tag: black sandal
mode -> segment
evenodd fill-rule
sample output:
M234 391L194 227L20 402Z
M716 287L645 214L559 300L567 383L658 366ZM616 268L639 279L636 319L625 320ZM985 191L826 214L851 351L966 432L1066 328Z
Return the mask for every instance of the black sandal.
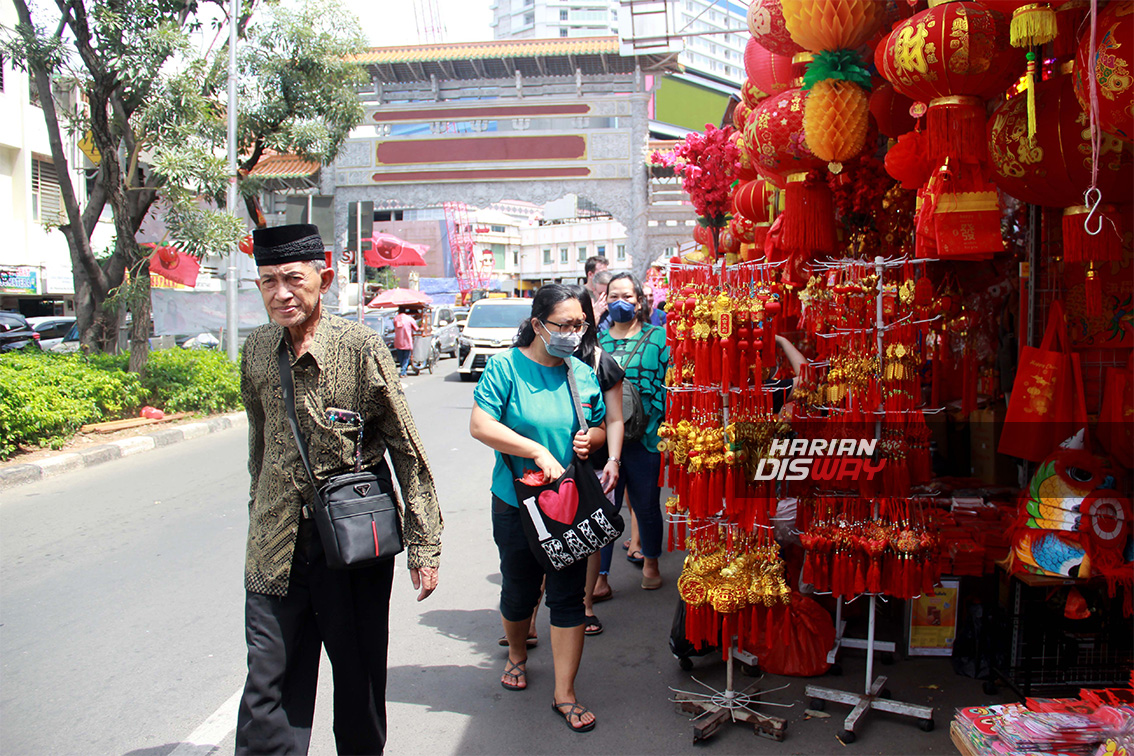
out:
M525 690L527 686L525 664L526 666L526 659L519 662L513 662L509 659L505 668L501 682L502 687L508 690L515 691ZM506 682L503 678L510 678L517 682L511 683ZM519 684L522 678L523 685Z
M626 557L627 561L640 568L644 562L644 554L639 550L635 550L632 552L628 552Z
M571 717L575 717L577 720L590 711L576 702L564 702L562 703L553 703L553 710L561 716L572 731L579 733L589 732L594 729L597 720L575 726L571 724ZM565 712L561 707L571 707Z
M603 624L595 615L586 616L585 636L597 636L603 632Z

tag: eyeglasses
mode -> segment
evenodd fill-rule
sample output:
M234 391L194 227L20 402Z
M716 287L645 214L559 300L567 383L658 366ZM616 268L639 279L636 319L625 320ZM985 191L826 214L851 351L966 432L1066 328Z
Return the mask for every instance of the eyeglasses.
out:
M586 332L589 327L588 322L568 323L558 323L548 320L544 320L543 324L555 326L558 332L562 333L566 332L582 334Z

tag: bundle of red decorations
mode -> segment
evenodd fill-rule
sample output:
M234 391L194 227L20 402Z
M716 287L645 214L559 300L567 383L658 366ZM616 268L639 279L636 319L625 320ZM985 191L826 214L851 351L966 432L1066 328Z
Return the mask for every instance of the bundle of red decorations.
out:
M822 498L801 501L797 523L806 553L801 581L814 585L816 590L849 599L864 593L882 593L906 599L922 594L931 595L940 577L939 540L930 527L924 508L915 500L903 499Z
M656 153L651 160L673 167L676 173L682 176L682 188L689 195L694 208L705 224L718 228L723 226L731 208L732 183L738 178L740 154L738 146L732 138L734 129L730 126L720 130L708 123L704 133L695 132L688 135L674 147L671 155Z

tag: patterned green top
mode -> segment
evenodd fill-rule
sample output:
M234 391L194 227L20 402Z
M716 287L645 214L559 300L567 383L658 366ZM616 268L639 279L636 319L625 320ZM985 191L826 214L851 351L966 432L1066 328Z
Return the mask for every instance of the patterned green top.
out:
M434 479L401 386L398 371L385 344L374 330L326 313L319 322L310 349L296 360L288 342L295 386L297 421L308 443L312 471L320 485L331 475L352 470L358 433L346 425L328 422L325 410L330 406L358 412L364 418L362 463L364 470L378 465L387 449L404 498L403 533L410 568L437 567L440 559L442 519L435 492ZM247 591L277 596L286 596L302 504L312 499L313 492L290 429L280 383L277 351L284 329L273 323L254 330L244 345L241 372L241 391L249 421L250 520L246 553L245 586Z
M599 335L600 346L614 357L625 370L625 379L633 382L638 389L643 406L648 418L646 433L641 441L649 451L656 452L659 440L657 432L665 414L665 375L668 367L669 355L664 328L645 324L640 333L627 339L616 339L606 330ZM626 359L641 339L645 340L627 364Z

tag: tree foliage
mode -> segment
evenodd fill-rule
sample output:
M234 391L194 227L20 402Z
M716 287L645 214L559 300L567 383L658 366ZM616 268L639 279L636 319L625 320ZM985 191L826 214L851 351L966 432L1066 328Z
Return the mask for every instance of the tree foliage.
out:
M168 235L166 241L195 256L227 253L246 232L243 222L223 211L228 175L226 155L228 28L234 22L240 35L238 133L241 189L254 222L263 223L256 199L259 183L248 174L269 149L330 163L363 115L355 90L362 77L361 67L350 60L365 44L356 19L335 0L242 0L239 18L227 19L224 0L53 0L53 8L29 7L28 0L13 0L21 23L3 44L5 54L30 74L40 94L67 219L59 228L70 246L81 340L87 350L112 349L122 304L133 308L130 367L139 372L145 364L149 333L148 250L140 251L135 236L147 214L160 206ZM72 183L64 137L89 133L101 157L88 193L82 198ZM110 254L95 254L90 237L108 204L114 219L115 240ZM211 32L226 41L203 52L194 49L193 40Z

